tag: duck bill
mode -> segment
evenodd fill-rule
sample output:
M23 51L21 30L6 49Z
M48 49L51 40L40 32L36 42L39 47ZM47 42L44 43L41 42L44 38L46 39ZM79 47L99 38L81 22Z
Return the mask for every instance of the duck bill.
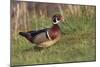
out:
M64 17L62 17L62 21L64 24Z
M64 19L62 19L62 23L64 24Z

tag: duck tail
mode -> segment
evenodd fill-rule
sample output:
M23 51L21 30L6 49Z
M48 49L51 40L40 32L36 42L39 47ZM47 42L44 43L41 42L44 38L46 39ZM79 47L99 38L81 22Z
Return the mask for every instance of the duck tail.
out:
M28 33L26 32L19 32L19 35L26 37L28 36Z

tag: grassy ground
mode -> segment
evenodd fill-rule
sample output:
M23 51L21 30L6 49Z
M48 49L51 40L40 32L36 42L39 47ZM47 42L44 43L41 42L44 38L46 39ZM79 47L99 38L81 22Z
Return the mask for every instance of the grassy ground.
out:
M60 23L60 25L62 32L62 37L60 41L55 44L55 45L48 48L42 50L38 50L34 49L34 45L36 44L32 44L29 42L24 38L18 35L17 38L17 40L12 39L12 54L11 52L12 57L11 61L12 65L18 65L35 64L39 64L56 63L70 62L83 61L95 61L96 59L96 50L95 52L96 45L95 40L96 42L95 38L96 39L95 35L96 31L95 28L96 24L95 17L89 17L83 16L81 17L77 17L79 18L73 17L65 18L65 20L64 24ZM41 18L37 21L36 22L38 26L38 29L47 27L51 26L51 21L48 22L48 20L42 20L42 18ZM34 20L32 24L33 28L34 30L35 28L35 22Z

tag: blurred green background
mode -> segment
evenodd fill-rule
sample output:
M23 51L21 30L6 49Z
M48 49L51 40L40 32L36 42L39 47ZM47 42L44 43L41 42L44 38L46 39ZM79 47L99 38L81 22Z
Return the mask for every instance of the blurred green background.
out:
M11 65L22 65L39 64L57 63L72 62L90 61L95 61L96 59L96 6L90 5L80 5L64 4L50 3L32 2L20 2L12 0L11 1ZM60 23L59 25L61 29L62 33L62 37L59 42L58 42L54 45L50 47L39 51L33 48L35 44L33 44L31 43L24 38L19 35L18 33L21 31L26 31L37 30L45 28L50 27L52 26L52 22L51 17L55 14L59 14L63 15L65 19L64 24Z

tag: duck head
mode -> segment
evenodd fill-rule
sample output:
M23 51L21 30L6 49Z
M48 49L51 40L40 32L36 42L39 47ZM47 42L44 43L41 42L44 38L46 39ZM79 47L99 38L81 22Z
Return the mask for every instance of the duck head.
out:
M53 23L53 24L57 24L61 21L64 21L64 17L59 14L57 14L52 17Z

